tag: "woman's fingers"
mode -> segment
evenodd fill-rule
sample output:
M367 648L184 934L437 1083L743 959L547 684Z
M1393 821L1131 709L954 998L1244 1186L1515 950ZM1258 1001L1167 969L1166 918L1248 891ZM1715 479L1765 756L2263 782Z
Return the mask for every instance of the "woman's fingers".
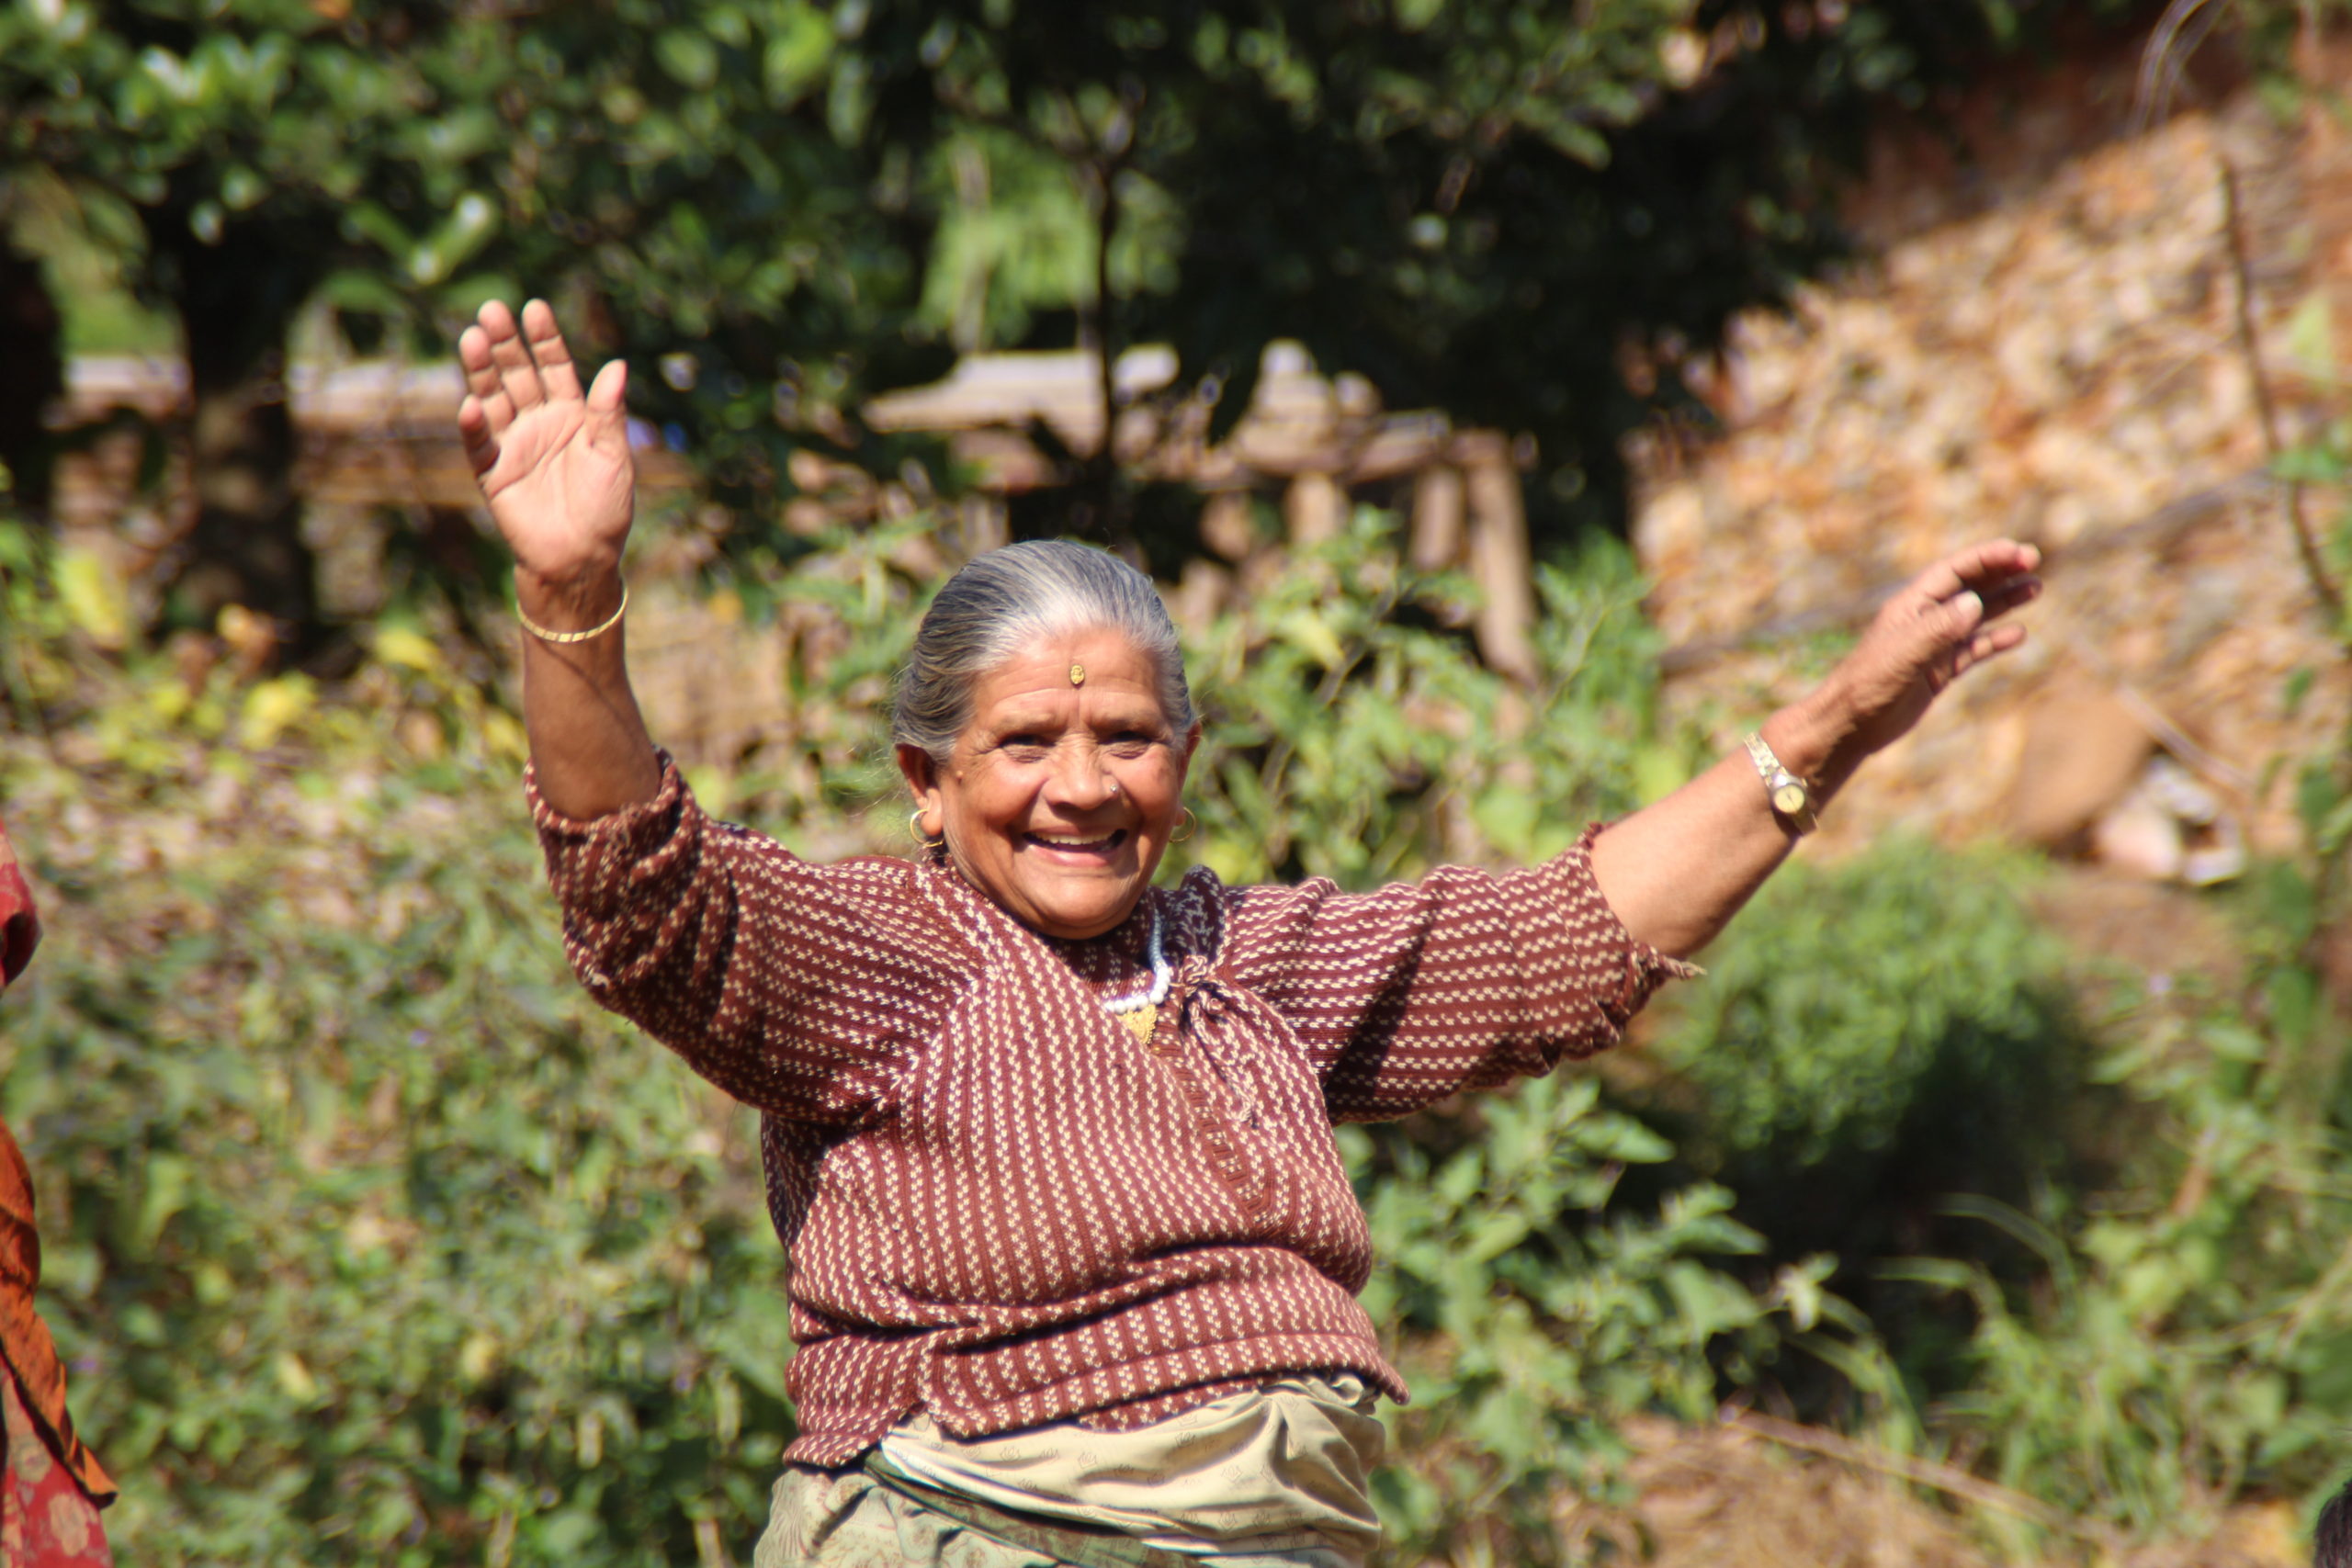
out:
M597 374L586 396L590 438L598 445L615 449L626 459L628 449L626 404L627 362L617 359L607 362Z
M547 400L541 376L513 314L502 300L491 300L483 305L477 320L488 336L492 359L499 375L501 383L518 417Z
M2041 562L2040 551L2034 547L2002 538L1972 547L1939 560L1915 578L1905 591L1935 603L1947 602L1963 591L1975 591L1986 599L1988 614L1992 613L1992 596L2010 583L2027 580Z
M2023 632L1982 642L1987 626L2040 595L2041 581L2031 574L2041 559L2038 548L2004 538L1972 547L1938 562L1914 580L1902 597L1910 600L1910 613L1939 644L1927 655L1933 662L1950 659L1953 671L2017 645Z
M2024 578L1990 589L1981 595L1984 606L1983 619L1986 622L1994 621L2031 602L2040 596L2042 585L2038 578Z
M1953 672L1955 676L2018 647L2026 640L2026 629L2013 625L1989 628L1975 634L1959 652L1955 660Z
M503 433L514 418L514 407L504 390L503 380L492 355L490 333L479 324L466 328L458 341L460 363L464 371L469 397L476 401L493 437Z
M486 474L495 466L500 451L499 442L492 431L488 415L480 398L470 392L461 402L458 415L458 425L469 463L478 479Z
M531 358L536 362L547 396L552 400L575 399L582 395L578 374L551 308L542 299L526 301L522 313L522 327Z

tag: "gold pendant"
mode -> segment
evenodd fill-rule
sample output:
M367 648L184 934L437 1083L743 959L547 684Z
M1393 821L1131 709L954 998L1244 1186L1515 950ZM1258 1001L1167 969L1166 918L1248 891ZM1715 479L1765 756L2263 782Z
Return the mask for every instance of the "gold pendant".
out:
M1159 1012L1157 1005L1147 1003L1136 1009L1116 1015L1119 1019L1140 1041L1148 1042L1154 1031Z

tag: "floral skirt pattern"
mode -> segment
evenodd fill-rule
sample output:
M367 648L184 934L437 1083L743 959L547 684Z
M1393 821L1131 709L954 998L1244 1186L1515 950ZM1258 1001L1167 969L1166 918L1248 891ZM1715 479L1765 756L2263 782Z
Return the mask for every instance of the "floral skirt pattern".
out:
M113 1561L97 1509L68 1470L54 1460L39 1427L26 1409L13 1376L0 1369L0 1424L6 1424L6 1473L0 1476L0 1568L111 1568Z

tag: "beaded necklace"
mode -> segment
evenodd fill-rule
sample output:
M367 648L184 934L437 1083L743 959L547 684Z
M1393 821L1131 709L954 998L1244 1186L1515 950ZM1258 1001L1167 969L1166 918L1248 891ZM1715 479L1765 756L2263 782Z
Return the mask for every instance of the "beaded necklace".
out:
M1159 1005L1164 1002L1172 986L1173 967L1165 957L1161 938L1161 919L1156 907L1151 911L1145 954L1152 976L1145 985L1123 997L1102 999L1101 1006L1143 1042L1148 1042L1156 1026ZM983 949L1001 961L1003 953L985 919L975 909L970 919Z
M1152 908L1147 945L1147 957L1152 974L1148 983L1124 997L1102 999L1103 1008L1141 1040L1148 1041L1155 1028L1159 1006L1169 994L1172 980L1172 969L1162 951L1160 917L1157 908Z

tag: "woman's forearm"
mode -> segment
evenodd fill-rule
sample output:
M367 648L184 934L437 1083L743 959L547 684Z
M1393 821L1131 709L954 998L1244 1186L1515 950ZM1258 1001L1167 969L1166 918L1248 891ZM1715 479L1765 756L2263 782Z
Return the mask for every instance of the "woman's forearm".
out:
M526 621L549 636L525 629L523 664L526 724L539 796L552 809L574 820L593 820L655 795L661 773L628 682L620 615L625 596L618 567L634 518L635 473L628 434L626 362L608 362L585 389L549 306L535 299L517 318L501 300L486 301L458 344L468 391L458 411L458 428L494 523L515 558L518 604Z
M525 631L523 666L525 719L537 792L549 807L574 820L592 820L653 796L659 790L662 771L628 678L625 616L608 630L583 641L556 643ZM556 633L593 629L613 617L622 604L618 570L607 568L567 583L551 583L526 570L517 570L518 604L529 621Z
M1670 795L1613 824L1592 841L1593 874L1611 908L1634 937L1674 957L1687 956L1710 942L1789 854L1796 840L1795 829L1773 810L1764 781L1748 752L1736 747L1702 775ZM1838 729L1815 698L1774 714L1759 731L1783 765L1812 783L1816 811L1842 784L1854 765L1840 757Z

